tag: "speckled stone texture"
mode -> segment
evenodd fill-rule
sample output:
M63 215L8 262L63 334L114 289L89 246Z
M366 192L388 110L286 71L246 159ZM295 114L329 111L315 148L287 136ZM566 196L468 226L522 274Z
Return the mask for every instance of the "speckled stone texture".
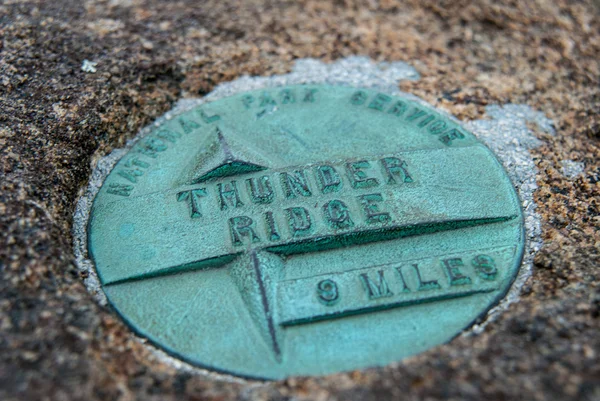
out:
M3 0L0 5L0 400L306 400L465 399L469 400L524 399L529 400L600 399L600 280L598 271L600 240L600 4L595 0L580 2L538 0L524 1L326 1L196 1L158 2L149 0L39 1ZM422 75L420 81L403 81L400 87L465 120L484 118L486 104L522 103L544 112L555 124L555 136L531 127L543 144L531 153L539 170L536 199L542 220L543 249L536 256L533 274L524 287L520 298L477 336L459 336L450 343L393 366L318 378L294 378L282 382L254 383L214 380L167 366L150 353L109 310L98 306L85 288L73 262L71 229L74 206L96 160L135 135L138 130L168 110L179 98L203 96L217 84L245 75L268 75L288 72L296 58L314 57L327 62L358 53L382 61L406 61ZM81 70L84 60L96 63L96 72Z

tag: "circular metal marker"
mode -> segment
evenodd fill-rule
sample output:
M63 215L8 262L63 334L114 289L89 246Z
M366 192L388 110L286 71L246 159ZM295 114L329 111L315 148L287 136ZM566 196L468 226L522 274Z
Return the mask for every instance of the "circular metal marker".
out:
M135 332L177 357L195 365L246 377L275 379L293 375L316 375L390 363L450 340L503 298L518 271L524 246L523 220L518 198L509 179L492 153L457 123L418 102L373 91L340 86L298 85L243 93L208 103L172 117L135 144L113 168L97 195L90 215L88 248L108 301Z

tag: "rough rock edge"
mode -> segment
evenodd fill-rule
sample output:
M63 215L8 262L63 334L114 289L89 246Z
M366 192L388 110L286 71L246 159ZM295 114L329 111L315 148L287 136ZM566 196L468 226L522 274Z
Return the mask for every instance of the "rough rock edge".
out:
M520 197L524 215L526 235L525 249L520 270L507 294L500 303L488 311L482 321L465 330L462 335L479 335L491 321L518 299L522 286L532 274L533 258L542 245L541 232L541 220L533 200L533 193L537 189L536 176L537 171L529 150L539 147L540 143L528 127L526 123L534 123L544 132L554 134L553 122L542 113L535 111L526 105L507 104L503 106L491 105L486 107L486 113L492 120L476 120L463 123L443 110L437 109L418 97L398 90L398 83L402 80L419 80L419 74L413 67L404 62L376 63L365 57L354 56L339 60L329 65L315 59L303 59L297 60L291 73L269 77L256 77L244 76L231 82L221 84L203 98L180 99L173 109L142 130L121 149L116 149L108 155L97 159L88 186L80 191L73 222L73 242L76 265L86 276L84 283L99 304L106 306L107 302L92 261L87 256L87 226L93 202L104 181L116 163L140 140L164 123L197 106L239 93L259 89L298 84L327 84L371 88L396 96L401 96L417 102L425 107L436 110L469 130L493 151L506 170ZM253 382L232 375L217 373L196 367L171 356L132 333L132 335L150 349L157 359L179 370L202 375L211 379L242 383Z

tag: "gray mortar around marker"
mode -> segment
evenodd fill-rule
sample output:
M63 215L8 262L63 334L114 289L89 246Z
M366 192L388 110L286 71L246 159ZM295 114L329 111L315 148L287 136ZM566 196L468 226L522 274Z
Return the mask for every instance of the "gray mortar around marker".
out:
M411 66L402 62L376 63L365 57L349 57L329 64L313 59L297 60L291 73L272 77L242 77L234 81L217 86L213 92L200 99L181 99L173 109L145 128L122 149L115 150L110 154L99 159L94 169L87 188L82 191L75 212L73 230L76 265L86 276L83 282L101 305L107 304L92 262L88 257L86 229L93 201L101 186L113 167L135 143L165 122L198 105L242 92L258 89L298 84L325 84L372 88L391 95L402 96L417 101L425 107L434 108L429 104L415 96L397 90L400 80L419 80L419 73ZM526 241L522 265L517 277L505 298L488 312L483 322L464 332L465 335L481 333L489 322L510 304L518 299L521 287L531 274L534 255L542 246L540 216L536 213L532 195L537 188L535 177L537 170L529 152L541 143L527 127L527 123L534 123L543 131L554 135L553 123L549 118L525 105L508 104L503 106L491 105L485 108L489 119L462 122L442 110L437 110L462 125L488 146L498 157L516 188L522 203L525 221ZM158 359L178 369L200 373L216 379L243 382L247 381L232 376L213 373L182 362L151 345L147 345Z

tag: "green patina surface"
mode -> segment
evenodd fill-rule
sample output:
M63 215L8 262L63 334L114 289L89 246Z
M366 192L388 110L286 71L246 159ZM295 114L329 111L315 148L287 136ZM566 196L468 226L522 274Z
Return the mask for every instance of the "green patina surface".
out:
M506 293L519 267L524 241L521 209L514 188L493 154L460 126L430 108L407 99L356 88L310 85L267 89L233 96L194 108L168 121L134 145L111 172L95 200L90 222L89 248L109 302L136 332L166 351L193 364L248 377L280 378L292 375L315 375L390 363L449 340L493 306Z

